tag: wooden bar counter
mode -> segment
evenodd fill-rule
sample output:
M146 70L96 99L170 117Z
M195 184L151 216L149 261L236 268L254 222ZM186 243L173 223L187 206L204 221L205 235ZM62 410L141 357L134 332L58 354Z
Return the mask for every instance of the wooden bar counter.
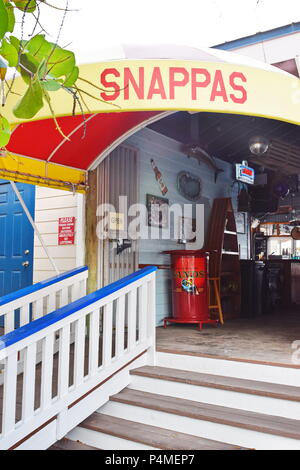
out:
M281 295L284 305L288 307L294 304L300 304L300 260L288 259L269 259L264 261L267 269L273 269L280 268L281 288Z

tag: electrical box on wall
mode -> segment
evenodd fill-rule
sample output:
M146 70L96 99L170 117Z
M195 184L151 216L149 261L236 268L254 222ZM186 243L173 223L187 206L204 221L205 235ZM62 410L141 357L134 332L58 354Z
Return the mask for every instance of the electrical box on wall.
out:
M249 167L247 162L243 160L242 164L236 164L236 178L237 180L247 184L254 184L255 176L255 171L253 168Z

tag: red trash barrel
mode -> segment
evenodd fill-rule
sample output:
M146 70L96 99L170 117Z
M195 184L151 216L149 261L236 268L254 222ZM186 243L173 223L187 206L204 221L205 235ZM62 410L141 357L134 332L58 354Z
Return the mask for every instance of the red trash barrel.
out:
M173 250L163 252L171 255L172 283L172 308L173 306L172 317L164 318L164 327L167 322L182 323L199 323L201 329L202 323L216 323L209 318L208 293L208 253L200 250Z

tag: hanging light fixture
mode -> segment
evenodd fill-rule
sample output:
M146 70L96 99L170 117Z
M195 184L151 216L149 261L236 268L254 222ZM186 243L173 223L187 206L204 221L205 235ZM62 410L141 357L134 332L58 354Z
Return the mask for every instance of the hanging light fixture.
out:
M249 139L249 148L251 153L255 155L262 155L267 152L267 151L269 147L269 140L262 136L254 136Z

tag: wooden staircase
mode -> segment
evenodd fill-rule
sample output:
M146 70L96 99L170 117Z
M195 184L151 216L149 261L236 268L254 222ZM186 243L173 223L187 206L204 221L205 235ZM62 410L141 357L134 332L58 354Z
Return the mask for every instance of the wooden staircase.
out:
M131 371L131 384L120 392L110 397L110 401L99 409L67 435L68 440L103 450L136 450L141 449L192 450L293 449L300 449L300 388L292 384L299 383L300 369L288 369L273 367L274 382L265 380L271 375L268 366L253 364L258 369L257 380L240 377L241 364L232 362L229 366L233 375L220 376L214 373L201 373L194 370L183 370L181 360L177 361L178 368L173 367L177 360L174 353L170 367L166 367L167 354L158 366L143 366ZM195 357L185 356L186 361L192 363L195 370ZM199 358L199 371L204 360ZM283 379L278 381L280 374Z

